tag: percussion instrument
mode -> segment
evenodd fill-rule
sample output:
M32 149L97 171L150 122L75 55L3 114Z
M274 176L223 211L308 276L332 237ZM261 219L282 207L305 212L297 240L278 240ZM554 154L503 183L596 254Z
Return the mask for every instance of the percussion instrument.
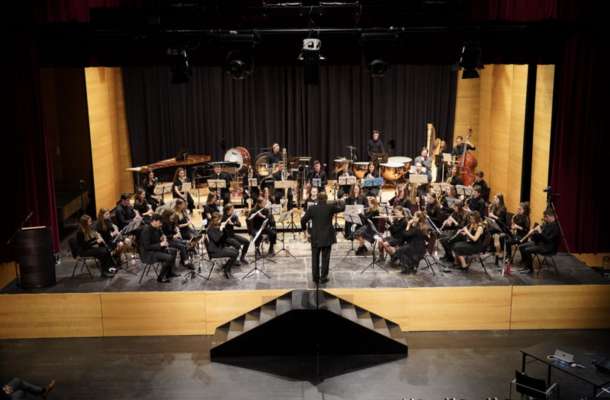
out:
M412 163L412 159L410 157L398 156L393 156L388 158L388 163L401 163L404 165L405 171L409 170Z
M348 170L351 163L351 160L344 158L339 158L334 160L334 167L336 174L344 172Z
M352 170L355 176L359 179L363 179L367 171L369 162L354 162L352 166Z
M405 173L404 164L400 163L392 163L389 162L380 164L381 168L381 174L385 181L395 181L402 177Z
M251 162L251 157L249 152L246 148L241 146L237 146L230 149L226 152L224 157L224 161L236 163L238 164L238 172L246 173L247 169Z
M268 153L261 153L256 157L255 162L255 170L258 175L262 177L268 176L272 174L272 167Z

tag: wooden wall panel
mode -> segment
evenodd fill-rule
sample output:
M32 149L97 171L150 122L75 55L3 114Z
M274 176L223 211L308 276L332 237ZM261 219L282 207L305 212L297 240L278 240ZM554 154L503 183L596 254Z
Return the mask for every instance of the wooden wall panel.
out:
M392 321L399 324L404 331L409 326L408 303L409 291L403 288L357 289L342 288L340 289L328 289L329 292L339 297L355 304Z
M265 303L287 292L288 290L279 289L277 290L263 290L241 291L214 291L206 292L206 334L214 334L216 327Z
M202 292L146 292L104 293L100 294L102 308L104 336L142 336L165 335L200 335L205 334L205 314L206 294Z
M11 261L11 262L0 263L0 288L4 287L13 281L16 277L16 262Z
M465 136L470 128L473 130L473 139L476 140L479 132L480 90L481 79L460 79L460 74L458 73L454 130L454 137L461 136ZM444 136L439 133L442 138Z
M610 285L539 285L537 286L514 286L511 316L511 329L593 329L610 327Z
M532 163L531 195L530 199L532 216L534 220L539 220L546 206L546 194L542 191L548 184L549 160L551 133L552 111L554 83L554 77L555 65L539 65L537 68L536 91L534 122L534 135L533 140Z
M133 179L131 173L124 170L131 165L128 135L125 112L121 72L120 68L91 67L85 69L90 129L96 207L112 208L122 192L133 192Z
M0 295L0 338L40 338L63 337L94 337L103 335L101 310L99 294L93 293L89 294L26 294Z

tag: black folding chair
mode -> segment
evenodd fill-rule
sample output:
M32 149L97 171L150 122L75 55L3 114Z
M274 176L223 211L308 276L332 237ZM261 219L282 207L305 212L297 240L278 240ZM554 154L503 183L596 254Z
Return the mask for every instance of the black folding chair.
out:
M515 377L511 382L509 388L509 399L512 400L512 390L515 386L515 391L521 395L521 399L526 398L536 400L540 400L559 399L559 388L556 382L547 386L546 380L531 377L520 371L515 371Z
M74 278L77 270L80 265L80 272L86 269L86 270L92 279L93 275L87 263L88 261L92 261L101 269L100 263L98 259L94 257L81 256L79 250L77 240L74 238L72 238L68 241L72 257L75 259L75 263L71 277Z

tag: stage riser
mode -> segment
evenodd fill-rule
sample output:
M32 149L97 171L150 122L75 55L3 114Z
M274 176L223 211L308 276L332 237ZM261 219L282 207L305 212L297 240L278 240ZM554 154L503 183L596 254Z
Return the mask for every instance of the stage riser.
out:
M0 296L0 338L24 338L179 335L212 335L216 327L288 291L284 290L99 293L51 294L26 294L4 295ZM456 287L359 289L328 289L329 292L400 324L402 331L547 329L610 329L610 285L540 285L527 286Z

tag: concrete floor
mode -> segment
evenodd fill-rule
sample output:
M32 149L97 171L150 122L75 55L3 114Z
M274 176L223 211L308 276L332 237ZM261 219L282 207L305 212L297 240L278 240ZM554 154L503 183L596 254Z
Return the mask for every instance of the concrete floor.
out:
M577 361L579 350L610 354L610 331L513 331L509 332L468 332L412 333L406 334L411 351L408 358L350 372L313 384L306 380L291 379L266 372L209 362L209 336L171 337L53 339L35 340L0 340L0 378L3 383L15 375L38 383L44 383L54 378L58 386L49 399L224 399L327 399L443 399L447 397L461 399L508 398L508 385L521 361L519 350L540 343L550 343L575 349ZM557 372L552 379L559 382L563 399L580 399L579 393L590 394L589 388ZM530 364L527 372L544 378L545 371L540 365Z

